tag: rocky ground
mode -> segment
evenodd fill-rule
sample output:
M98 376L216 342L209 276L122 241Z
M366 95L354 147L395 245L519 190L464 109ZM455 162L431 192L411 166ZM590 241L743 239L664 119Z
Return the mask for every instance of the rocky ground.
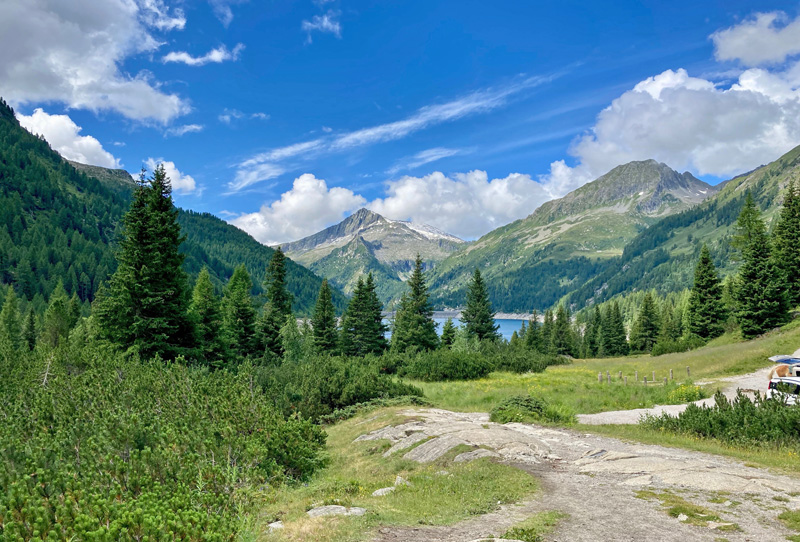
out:
M616 439L586 434L572 430L513 423L502 425L489 422L488 414L458 413L435 409L414 409L404 412L412 421L396 426L388 426L361 436L357 440L389 440L393 445L387 454L399 454L419 462L434 461L456 446L466 444L474 449L458 456L457 460L469 461L479 457L492 456L536 476L544 487L533 499L447 527L394 527L381 529L374 540L382 542L466 542L500 535L516 523L540 511L556 510L569 515L547 539L554 541L706 541L785 540L791 533L776 519L783 509L800 509L800 478L778 475L731 460L702 453L650 445L625 443ZM674 509L672 517L660 499L675 496L702 507L714 516L687 517Z

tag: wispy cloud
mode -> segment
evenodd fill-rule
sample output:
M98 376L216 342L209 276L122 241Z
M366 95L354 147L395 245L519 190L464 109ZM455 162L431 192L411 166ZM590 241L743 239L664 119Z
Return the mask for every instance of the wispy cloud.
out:
M501 87L483 89L445 103L425 106L419 109L407 118L393 122L320 138L273 149L256 155L238 164L235 180L228 185L232 192L236 192L258 182L267 180L298 167L284 163L289 160L307 160L322 154L339 153L362 147L403 138L421 130L440 124L457 120L471 115L487 113L505 105L511 97L524 91L552 81L557 75L525 77Z
M202 66L209 63L220 63L231 60L234 61L238 59L239 55L244 48L243 44L239 43L232 50L228 50L226 46L223 45L217 48L211 50L203 56L196 57L184 51L170 52L162 58L163 63L168 63L172 62L183 63L190 66Z
M324 14L320 15L316 15L310 20L303 20L301 24L301 29L307 33L307 43L312 43L312 32L331 33L338 38L341 38L341 24L338 19L340 12L335 10L329 10Z
M393 175L401 171L414 169L423 165L427 164L449 157L464 153L463 149L457 149L441 147L437 147L425 150L399 161L393 166L387 170L387 174Z
M179 137L189 133L199 132L203 130L204 126L197 124L186 124L166 129L164 136L174 136Z

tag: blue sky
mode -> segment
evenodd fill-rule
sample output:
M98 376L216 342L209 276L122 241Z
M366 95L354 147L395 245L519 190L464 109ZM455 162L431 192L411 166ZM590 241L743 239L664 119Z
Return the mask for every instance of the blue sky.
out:
M713 183L772 160L800 142L799 4L787 2L510 2L389 2L345 0L249 1L75 0L67 6L57 0L9 0L0 7L0 81L0 94L14 105L24 126L45 136L65 157L135 171L165 160L175 183L178 205L223 216L269 244L299 238L337 221L362 205L391 217L425 222L470 239L531 212L544 201L562 195L625 161L652 157Z

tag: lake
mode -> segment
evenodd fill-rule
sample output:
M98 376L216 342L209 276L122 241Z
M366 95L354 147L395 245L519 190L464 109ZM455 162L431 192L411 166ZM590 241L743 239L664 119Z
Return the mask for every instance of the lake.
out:
M499 332L505 340L510 340L511 337L514 331L519 331L523 321L527 324L527 320L517 319L495 319L495 323L499 325ZM438 324L437 331L441 336L442 328L447 318L436 318L435 316L434 321ZM461 324L460 319L453 318L453 322L458 328ZM390 320L384 320L387 325L391 324ZM387 337L391 337L391 331L387 332Z

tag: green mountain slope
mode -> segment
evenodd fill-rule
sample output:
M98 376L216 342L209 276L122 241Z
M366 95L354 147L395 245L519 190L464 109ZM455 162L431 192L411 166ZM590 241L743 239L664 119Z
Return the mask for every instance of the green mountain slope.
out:
M122 214L127 210L133 183L128 172L69 163L49 147L45 140L32 135L19 125L11 108L0 101L0 283L14 285L18 292L40 308L59 280L63 280L68 293L76 292L83 301L91 301L98 287L116 268L113 247ZM181 211L179 218L183 232L188 237L180 249L187 254L185 267L192 277L205 265L209 267L217 284L225 283L239 263L245 263L256 284L255 292L260 294L265 270L274 250L260 244L244 232L209 214ZM287 283L295 298L295 310L308 314L313 308L321 279L298 264L291 262L287 266ZM334 302L341 310L346 302L342 293L335 291Z
M684 210L702 201L715 192L714 188L686 173L680 174L653 159L622 165L560 199L547 202L529 216L493 231L444 260L433 271L431 281L434 302L441 307L453 307L462 305L470 274L477 266L486 277L492 301L496 309L509 312L542 309L551 305L568 292L586 282L602 270L609 259L621 255L626 244L647 227L665 217Z
M283 250L292 258L324 277L347 293L352 292L359 275L371 272L375 275L378 295L385 302L399 295L404 289L404 283L413 268L415 258L418 253L430 268L464 245L464 241L428 226L392 220L366 209L360 209L340 223L300 240L282 245Z
M680 290L691 285L694 266L702 245L708 244L717 267L723 275L735 272L739 267L738 255L730 245L737 218L743 206L746 192L751 192L769 224L780 208L782 192L791 179L800 180L800 146L773 162L724 183L716 194L696 207L665 218L642 232L626 246L621 256L610 261L598 275L568 294L565 299L574 306L579 308L593 302L601 302L621 293L653 288L663 293Z

